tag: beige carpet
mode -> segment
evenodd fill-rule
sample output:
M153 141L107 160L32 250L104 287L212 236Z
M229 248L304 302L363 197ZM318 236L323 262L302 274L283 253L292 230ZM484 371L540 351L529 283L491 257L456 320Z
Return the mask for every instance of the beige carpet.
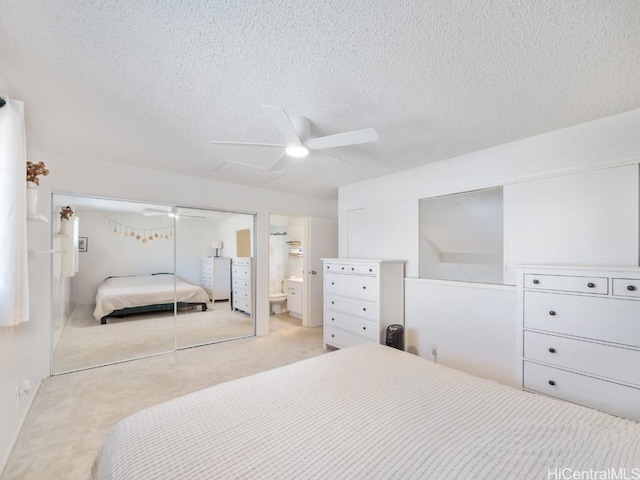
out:
M88 478L93 459L107 431L120 420L133 413L145 408L209 386L315 356L323 353L321 328L308 329L294 326L292 319L270 317L276 325L276 331L266 337L250 337L117 364L48 378L41 385L1 480L28 480L33 479L62 480L84 480Z
M64 327L54 354L54 373L61 373L170 351L174 350L174 330L176 335L178 348L211 343L254 334L254 324L250 316L241 312L230 310L229 302L208 303L208 310L203 313L199 307L192 307L178 312L176 324L174 329L173 312L142 314L124 318L109 318L107 325L102 325L92 316L92 305L76 305Z

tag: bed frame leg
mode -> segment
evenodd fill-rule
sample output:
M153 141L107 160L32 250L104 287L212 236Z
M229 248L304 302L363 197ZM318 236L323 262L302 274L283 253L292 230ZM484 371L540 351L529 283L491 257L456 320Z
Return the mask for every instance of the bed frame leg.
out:
M103 325L107 324L107 320L106 317L101 319L101 324Z

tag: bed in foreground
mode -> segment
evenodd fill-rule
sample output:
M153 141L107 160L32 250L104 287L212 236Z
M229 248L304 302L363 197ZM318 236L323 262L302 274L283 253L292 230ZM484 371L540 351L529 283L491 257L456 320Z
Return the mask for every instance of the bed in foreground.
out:
M625 471L630 479L634 471L640 476L640 425L577 405L496 384L381 345L369 344L348 348L206 389L139 412L117 424L108 434L93 466L93 480L160 479L515 479L569 478L560 476L564 468L573 471Z
M201 306L203 311L207 310L208 294L199 286L191 284L172 274L159 274L117 277L108 277L98 288L96 294L96 305L93 316L102 324L106 324L108 318L148 312L172 310L174 300L181 306ZM175 279L175 294L174 291L174 277Z

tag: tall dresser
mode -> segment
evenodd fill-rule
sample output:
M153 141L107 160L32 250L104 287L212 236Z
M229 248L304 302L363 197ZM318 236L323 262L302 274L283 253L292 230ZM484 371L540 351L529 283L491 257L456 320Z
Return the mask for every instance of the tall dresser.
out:
M211 301L222 300L230 300L231 288L230 274L231 270L229 258L215 257L209 256L207 257L202 257L202 270L201 285L207 293Z
M324 259L324 347L330 346L341 348L363 343L381 343L384 339L387 326L394 324L404 325L404 261L384 260Z
M251 257L235 257L232 262L232 275L233 309L242 311L248 314L252 313L252 266Z
M518 372L524 389L556 397L640 422L640 268L620 269L540 267L524 267L519 277L520 316L519 340L521 356L518 365Z

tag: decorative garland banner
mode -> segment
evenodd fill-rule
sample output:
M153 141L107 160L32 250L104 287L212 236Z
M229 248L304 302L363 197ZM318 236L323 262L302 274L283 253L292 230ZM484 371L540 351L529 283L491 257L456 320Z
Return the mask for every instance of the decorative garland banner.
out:
M106 216L104 217L108 220L109 228L117 236L121 238L128 238L138 240L144 243L157 239L169 239L173 238L173 226L164 227L152 229L140 228L120 223Z

